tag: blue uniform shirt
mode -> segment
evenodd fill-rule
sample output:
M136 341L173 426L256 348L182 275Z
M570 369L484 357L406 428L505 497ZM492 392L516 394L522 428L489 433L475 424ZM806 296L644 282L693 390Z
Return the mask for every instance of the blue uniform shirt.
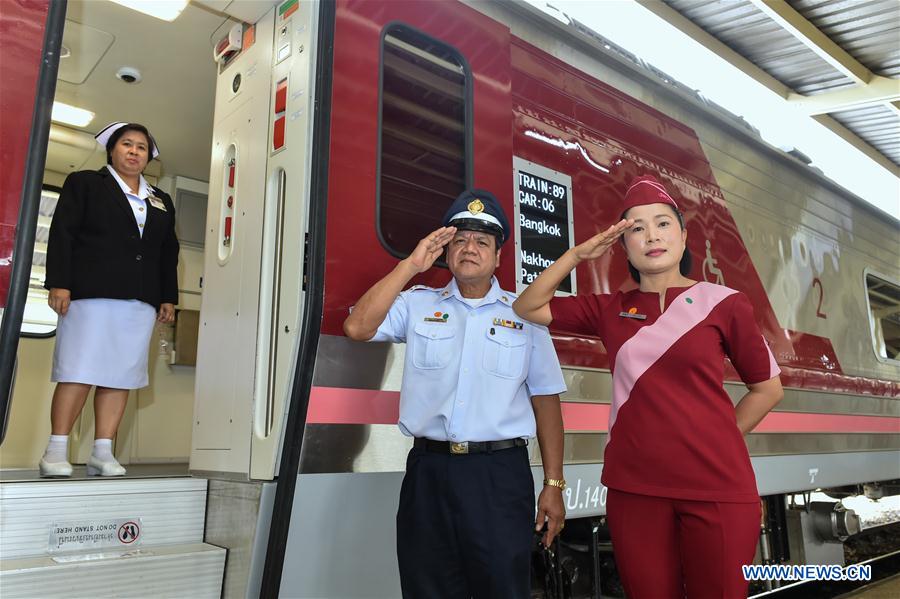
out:
M560 366L547 329L520 319L511 308L516 296L502 290L494 277L490 291L472 307L463 299L454 279L443 289L416 286L400 294L372 340L407 344L401 391L399 427L405 435L456 442L497 440L534 437L536 427L530 396L563 393L566 389Z

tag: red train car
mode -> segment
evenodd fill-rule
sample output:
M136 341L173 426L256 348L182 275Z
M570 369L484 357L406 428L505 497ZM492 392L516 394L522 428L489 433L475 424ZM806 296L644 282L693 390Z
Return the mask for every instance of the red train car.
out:
M224 575L237 593L310 597L390 597L399 595L394 550L393 518L409 440L396 427L404 347L351 342L340 328L350 306L433 228L457 192L470 185L493 190L515 225L497 274L503 289L520 291L548 261L616 221L625 184L636 175L651 173L663 180L685 212L695 279L725 284L747 294L783 373L785 400L746 438L768 516L758 559L827 564L857 522L829 503L821 514L793 509L787 498L822 488L836 495L895 487L900 474L900 393L894 313L900 293L897 259L880 241L897 237L898 225L795 159L766 144L737 119L663 78L622 50L520 3L364 1L258 3L254 15L232 13L242 47L218 54L201 297L190 451L191 474L211 481L206 513L251 525L235 538L212 526L204 540L243 552ZM568 519L561 555L568 564L557 571L569 596L595 595L603 582L605 490L600 483L611 386L608 357L598 338L553 334L569 390L563 397ZM618 247L605 257L578 268L564 292L596 293L633 287ZM451 275L437 266L414 282L442 287ZM730 369L726 389L737 400L745 389ZM533 454L536 485L540 482L539 454ZM834 528L813 533L820 518ZM542 578L535 589L553 596Z

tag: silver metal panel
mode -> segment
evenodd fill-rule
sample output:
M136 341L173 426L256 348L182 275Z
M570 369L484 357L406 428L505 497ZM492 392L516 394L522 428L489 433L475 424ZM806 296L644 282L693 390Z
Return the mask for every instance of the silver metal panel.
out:
M823 454L755 457L751 459L757 479L757 485L761 495L768 495L848 485L864 482L891 480L900 477L900 450L879 452L858 452Z
M744 437L751 456L853 452L871 452L875 453L888 450L900 450L900 434L820 433L756 433Z
M884 105L876 105L863 108L832 113L830 116L852 131L894 162L900 165L900 113ZM900 48L900 40L896 44ZM895 5L900 7L900 2Z
M146 548L157 545L199 543L203 541L207 481L201 479L177 478L170 479L65 481L6 483L0 484L0 553L4 560L41 555L47 551L51 522L58 522L140 517L143 522L143 543Z
M404 470L406 456L412 444L411 438L404 436L395 425L342 425L307 425L300 468L302 474L399 472ZM900 434L830 433L754 433L745 438L751 456L760 456L854 452L868 452L879 453L900 450ZM607 433L571 432L565 435L563 459L566 466L602 462ZM532 465L542 464L536 439L529 444ZM869 479L863 470L858 473L861 478Z
M796 91L804 94L821 92L853 85L853 81L839 72L779 25L746 0L663 0L671 7L770 74Z
M819 391L809 391L792 388L785 388L784 397L776 407L775 412L802 412L822 414L838 414L900 417L900 401L890 398L867 395L840 394L835 392ZM743 384L735 383L726 383L725 388L735 403L748 391Z
M4 559L0 568L0 585L4 599L29 598L115 597L122 598L173 597L197 599L220 597L223 571L226 553L224 549L200 543L147 548L118 557L59 563L48 557L17 559Z
M753 153L736 141L724 142L720 132L700 130L701 141L756 269L768 293L770 301L781 326L794 330L806 331L831 340L845 374L896 381L897 369L879 363L872 349L863 273L866 268L879 269L892 276L898 274L896 255L884 241L898 235L897 222L887 218L877 218L870 212L845 202L840 209L840 198L819 186L811 178L795 178L794 189L790 189L791 168ZM813 278L819 278L824 289L822 311L828 318L817 318L819 292L813 285ZM838 216L846 211L847 217Z
M258 519L251 552L251 560L245 599L255 599L259 596L266 557L269 532L272 519L272 512L277 486L276 482L264 482L261 486L261 492L259 502ZM222 596L227 598L227 594Z
M406 345L400 344L375 342L371 343L353 341L346 337L321 334L319 340L313 386L340 387L362 389L400 390ZM347 368L347 364L353 364L354 368Z
M251 583L254 573L259 577L261 571L260 561L265 559L265 544L267 540L273 494L267 495L268 505L261 502L264 483L215 480L210 480L207 504L205 542L227 549L229 556L222 589L223 597L228 599L235 598L254 597L258 595L259 578ZM264 537L260 546L260 536Z
M825 542L820 539L814 524L813 515L801 510L786 510L789 547L790 563L799 564L844 564L844 547L842 542Z
M314 382L314 386L393 391L400 391L405 350L405 344L355 342L343 336L320 335ZM800 411L814 413L823 413L888 416L900 416L900 401L884 397L799 389L785 389L785 399L776 408L780 411ZM611 373L607 370L563 368L567 391L560 396L563 401L585 401L599 403L611 403ZM741 383L726 383L725 387L734 401L739 400L747 390ZM867 332L843 331L837 338L845 338L849 335L855 335L864 339ZM347 363L355 364L351 370L346 367ZM837 326L841 326L841 320L837 319ZM862 295L863 308L865 299Z
M397 573L395 523L402 472L381 474L305 474L299 477L294 498L280 590L281 597L296 599L318 598L367 599L387 598L394 599L401 596ZM331 518L336 509L343 515L339 518Z
M292 598L392 598L400 596L396 560L395 520L402 472L374 474L304 474L299 477L295 495L281 587L281 596ZM853 453L752 458L761 495L795 492L854 483L863 480L885 480L900 477L900 451L877 453ZM606 490L599 482L602 474L602 464L566 466L566 476L570 484L565 496L568 519L605 514ZM344 516L336 521L322 516L334 513L337 506ZM536 487L542 475L539 468L533 468Z

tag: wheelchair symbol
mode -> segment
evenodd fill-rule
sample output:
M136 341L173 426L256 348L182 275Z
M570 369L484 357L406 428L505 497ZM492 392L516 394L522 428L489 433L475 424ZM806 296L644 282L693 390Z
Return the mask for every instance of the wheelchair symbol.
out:
M720 285L725 285L724 278L722 271L717 266L717 260L712 256L711 247L711 242L707 239L705 243L706 249L706 255L702 265L703 277L705 281L714 283Z

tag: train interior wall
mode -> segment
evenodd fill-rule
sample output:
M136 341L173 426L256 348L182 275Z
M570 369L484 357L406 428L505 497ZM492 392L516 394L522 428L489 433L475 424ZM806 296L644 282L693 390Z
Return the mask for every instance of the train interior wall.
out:
M190 453L195 367L171 364L169 348L173 340L175 325L157 325L151 340L149 364L150 385L131 392L116 443L115 454L120 463L187 463ZM55 384L50 381L55 337L39 338L23 337L20 341L15 389L12 401L9 427L0 457L0 468L34 468L43 453L50 430L50 402ZM179 300L176 310L199 310L200 281L203 265L203 249L182 247L178 264ZM90 454L93 437L92 394L71 433L70 458L74 463L84 463ZM60 186L65 174L47 171L44 182ZM158 184L164 190L167 177L163 177Z
M151 338L149 356L149 386L131 392L114 449L117 459L124 464L149 463L187 463L190 455L195 376L195 366L171 364L173 344L177 344L174 325L157 325ZM0 453L0 469L34 469L44 450L50 430L50 405L55 384L50 381L55 337L22 337L19 343L18 364L7 435ZM184 135L206 135L205 155L209 154L216 68L209 48L203 48L202 56L194 49L187 63L204 65L209 74L197 78L195 85L209 88L197 90L198 97L207 99L191 110L209 113L209 127L191 125L190 115L179 116L177 106L164 113L129 108L115 114L112 119L144 123L160 138L161 156L148 165L144 178L176 199L176 187L187 181L194 191L205 189L209 171L186 166L172 150L177 141L163 137L157 132L162 119L173 119L184 129ZM85 128L90 132L78 131L53 123L54 130L65 133L61 138L52 132L43 184L61 188L67 175L77 170L97 170L106 163L105 151L98 145L91 150L92 132L106 125L97 118ZM152 17L118 7L76 1L70 2L64 42L79 28L110 29L110 11L125 11L116 16L138 30L158 25ZM200 311L204 249L182 241L178 266L179 297L176 311ZM69 85L60 78L55 98L70 102L73 96L90 97L96 93L109 94L107 102L127 106L132 92L107 72L108 77L90 77L80 86ZM90 455L93 438L92 392L70 436L70 461L83 464ZM182 26L165 42L178 47L197 46L187 38L194 34ZM149 68L164 73L178 69L174 61L154 59ZM222 18L191 14L189 18L207 23L221 22ZM127 41L120 34L107 53L112 54ZM105 57L97 65L97 70L106 67Z

